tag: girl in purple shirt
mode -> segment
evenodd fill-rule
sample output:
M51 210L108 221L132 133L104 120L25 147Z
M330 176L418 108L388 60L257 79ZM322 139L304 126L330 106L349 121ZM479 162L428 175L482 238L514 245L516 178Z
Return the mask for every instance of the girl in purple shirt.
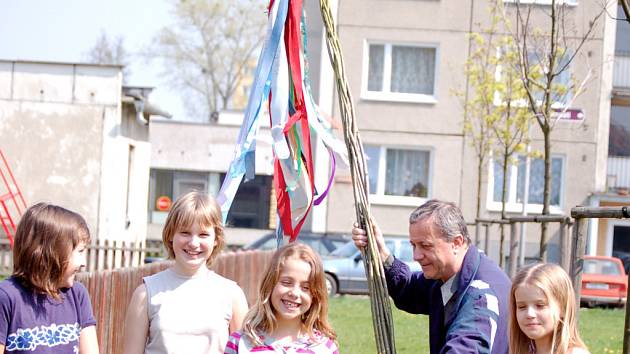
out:
M11 352L27 352L35 354L98 354L99 350L95 328L95 322L87 290L79 283L74 281L75 275L85 263L85 251L90 235L85 221L80 215L58 206L44 203L39 203L27 209L17 228L14 243L13 254L14 268L12 276L0 283L0 353Z

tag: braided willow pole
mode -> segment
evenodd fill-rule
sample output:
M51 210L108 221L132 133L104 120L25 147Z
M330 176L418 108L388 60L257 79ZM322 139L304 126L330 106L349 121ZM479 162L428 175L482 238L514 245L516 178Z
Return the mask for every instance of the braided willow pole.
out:
M327 0L320 0L320 5L323 22L326 29L326 37L328 52L335 76L340 105L344 136L348 152L354 195L356 216L358 221L366 231L368 235L368 249L362 251L369 286L373 325L375 333L376 343L379 354L395 354L394 328L383 267L379 256L371 222L369 209L367 172L363 149L356 124L353 104L345 73L342 54L331 11Z

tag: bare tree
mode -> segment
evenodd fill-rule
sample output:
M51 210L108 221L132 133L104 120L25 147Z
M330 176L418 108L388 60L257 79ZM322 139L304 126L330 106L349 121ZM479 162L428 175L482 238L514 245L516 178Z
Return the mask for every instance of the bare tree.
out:
M549 214L551 182L551 135L558 117L558 110L566 110L583 91L592 71L580 80L561 81L561 77L571 76L569 69L571 65L581 52L584 44L590 40L598 22L604 13L604 9L594 15L581 33L577 30L578 26L572 22L572 17L575 13L574 8L568 5L566 0L551 0L549 5L531 4L525 5L519 0L515 0L514 6L516 21L513 36L519 55L519 69L527 99L527 104L535 117L544 139L544 164L543 215ZM547 224L541 224L540 255L542 260L546 260L548 232ZM542 27L535 26L532 22L543 23Z
M129 66L130 60L130 56L125 47L124 42L124 37L120 36L110 38L105 31L101 31L100 35L93 47L88 50L84 55L87 62L95 64L120 65L123 66L123 80L125 83L130 74Z
M152 59L157 57L164 61L165 75L169 81L181 90L183 99L188 103L189 113L198 115L210 119L213 112L230 108L230 101L249 70L255 67L254 55L259 48L264 34L264 26L267 18L263 2L255 0L182 0L174 1L172 15L175 22L161 29L154 42L145 55Z
M630 0L619 0L619 2L625 15L626 19L627 22L630 23Z

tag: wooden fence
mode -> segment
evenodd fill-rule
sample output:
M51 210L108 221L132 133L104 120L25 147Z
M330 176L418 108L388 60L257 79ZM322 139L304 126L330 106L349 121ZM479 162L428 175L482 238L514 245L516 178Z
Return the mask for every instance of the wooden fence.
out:
M560 265L564 267L572 279L573 286L575 290L575 302L580 305L581 294L580 290L587 236L588 224L588 219L603 218L630 219L630 206L610 207L584 207L578 206L571 209L571 217L542 215L532 216L517 216L504 219L488 220L476 219L476 227L475 244L480 243L481 225L485 228L486 233L485 240L485 247L487 251L489 238L488 227L493 224L510 225L510 230L508 274L512 277L518 265L516 258L516 249L522 246L522 242L517 238L516 223L532 223L555 222L560 224ZM622 354L630 354L630 306L626 305L623 344ZM626 299L630 299L630 286L627 290ZM569 230L572 226L572 236L569 236ZM628 281L630 284L630 273L628 273Z
M575 289L581 289L581 282L583 267L583 256L585 252L588 226L588 219L593 218L605 218L630 219L630 207L626 206L620 207L575 207L571 209L571 216L577 221L574 229L575 245L573 250L574 254L572 265L572 275ZM622 353L626 354L630 354L630 307L626 302L623 344ZM580 292L576 290L576 302L580 304ZM630 286L626 290L626 299L630 298ZM628 282L630 285L630 273L628 273ZM578 288L575 284L580 284Z
M96 327L101 353L116 354L122 353L123 340L127 307L134 290L142 283L142 278L168 268L172 262L166 261L144 265L139 267L131 267L80 273L77 277L88 289L97 323ZM264 275L264 271L270 262L274 251L239 251L235 252L225 252L219 255L215 261L212 268L216 273L233 280L243 289L250 305L254 302L257 296L258 285Z
M92 271L125 267L135 267L143 265L147 257L158 258L164 257L164 252L161 241L151 241L135 243L131 242L108 240L102 240L98 241L94 241L87 246L86 263L86 271ZM13 254L8 239L0 239L0 275L5 277L11 275L13 271Z
M135 242L116 240L101 240L92 243L87 247L86 264L86 270L91 271L120 268L125 267L137 267L145 264L146 257L163 257L165 253L163 249L161 241L157 242L144 241L142 242Z

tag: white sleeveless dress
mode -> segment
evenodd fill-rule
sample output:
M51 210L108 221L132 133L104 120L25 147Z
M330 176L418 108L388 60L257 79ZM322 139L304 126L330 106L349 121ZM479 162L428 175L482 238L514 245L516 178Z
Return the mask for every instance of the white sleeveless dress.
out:
M223 353L229 336L229 325L232 314L232 300L241 290L236 283L216 274L212 271L191 277L180 276L170 268L159 273L143 278L147 290L149 330L145 354L206 354Z

